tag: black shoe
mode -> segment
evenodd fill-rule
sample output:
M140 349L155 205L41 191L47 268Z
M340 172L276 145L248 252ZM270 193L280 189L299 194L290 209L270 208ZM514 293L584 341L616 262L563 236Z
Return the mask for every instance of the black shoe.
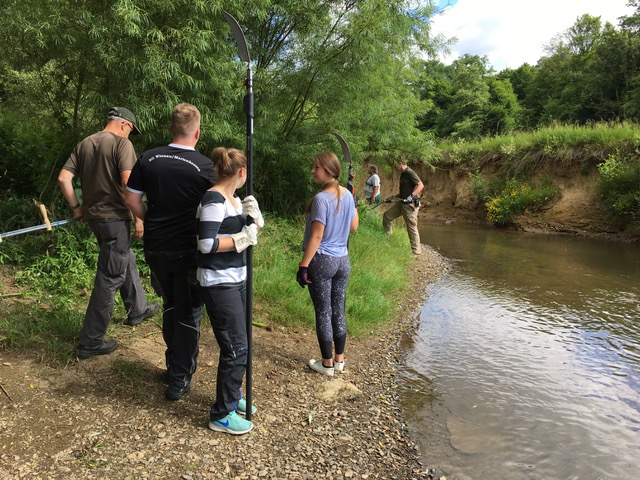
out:
M175 401L179 400L191 389L192 383L192 379L190 378L187 383L184 387L169 386L165 392L165 397L170 400Z
M132 326L136 326L142 323L142 321L153 316L159 309L160 305L156 302L148 304L147 309L141 314L133 316L129 316L125 322L125 325Z
M96 347L87 347L79 345L76 352L79 359L87 359L93 357L93 356L109 354L116 350L118 343L113 339L106 339L100 346Z

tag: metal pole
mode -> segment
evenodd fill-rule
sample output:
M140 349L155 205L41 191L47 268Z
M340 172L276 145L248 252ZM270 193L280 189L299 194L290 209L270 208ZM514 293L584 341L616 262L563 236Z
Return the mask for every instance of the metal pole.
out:
M253 129L254 111L251 62L245 37L239 24L235 18L224 10L222 13L230 27L236 40L239 56L242 61L247 63L247 71L245 83L246 89L246 94L243 101L244 110L246 115L246 138L247 172L246 190L248 195L253 195ZM247 266L246 297L246 327L248 347L246 374L246 419L251 421L252 415L252 295L253 281L252 277L253 247L251 246L246 250ZM252 223L250 216L247 223Z
M68 219L56 221L39 225L11 231L4 233L0 233L0 243L4 239L10 237L32 232L42 230L46 230L50 231L52 227L55 227L78 221L74 218L75 219Z

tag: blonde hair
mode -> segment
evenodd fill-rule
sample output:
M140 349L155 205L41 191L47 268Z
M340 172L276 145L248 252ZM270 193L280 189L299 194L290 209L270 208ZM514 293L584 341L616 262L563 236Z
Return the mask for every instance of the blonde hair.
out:
M247 159L245 153L238 149L233 148L217 147L211 152L211 157L215 169L221 179L231 177L236 174L243 167L247 167Z
M333 152L326 151L318 154L314 157L314 163L317 162L328 174L333 179L322 187L322 191L333 189L335 189L336 197L337 201L336 212L339 210L340 204L340 192L339 179L341 172L341 165L339 160ZM308 211L310 211L311 204L310 203Z
M188 137L193 135L200 126L201 120L201 115L198 109L194 105L186 103L180 103L174 107L172 112L171 131L173 136L178 137Z

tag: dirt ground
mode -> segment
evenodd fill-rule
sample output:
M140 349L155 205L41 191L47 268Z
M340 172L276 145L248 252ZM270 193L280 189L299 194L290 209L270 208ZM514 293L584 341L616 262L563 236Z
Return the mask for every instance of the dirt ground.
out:
M192 391L176 403L164 399L163 367L164 347L158 317L132 329L118 329L119 349L113 354L73 363L65 368L54 368L39 361L37 351L20 355L0 349L0 479L260 479L379 479L440 478L437 472L418 462L416 448L403 421L397 402L396 369L402 360L398 338L413 328L416 315L425 295L425 288L416 288L415 295L400 302L401 315L388 331L370 339L348 339L345 374L332 378L321 376L307 368L308 359L319 355L314 331L253 328L253 403L259 409L253 417L255 428L250 434L237 437L210 431L207 427L209 405L214 394L218 350L210 328L202 328L200 359ZM446 261L427 246L425 255L415 261L412 274L417 283L425 287L446 272ZM0 298L0 304L12 301L10 296ZM7 293L13 287L4 285L0 292Z

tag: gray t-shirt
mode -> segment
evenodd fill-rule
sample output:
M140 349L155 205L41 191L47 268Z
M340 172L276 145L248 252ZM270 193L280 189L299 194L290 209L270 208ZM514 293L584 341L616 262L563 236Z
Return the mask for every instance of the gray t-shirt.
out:
M374 189L375 186L380 187L380 179L378 175L374 173L368 179L365 184L364 189L364 195L365 199L372 198ZM379 189L378 194L381 193Z
M331 191L322 191L315 195L312 202L311 209L306 218L306 224L302 248L303 252L305 250L311 233L311 226L312 222L317 221L321 223L325 226L324 234L318 249L317 253L337 257L345 256L349 253L347 248L350 230L351 222L355 216L355 202L353 196L348 190L344 190L344 193L340 199L339 207L336 213L337 199L335 192Z

